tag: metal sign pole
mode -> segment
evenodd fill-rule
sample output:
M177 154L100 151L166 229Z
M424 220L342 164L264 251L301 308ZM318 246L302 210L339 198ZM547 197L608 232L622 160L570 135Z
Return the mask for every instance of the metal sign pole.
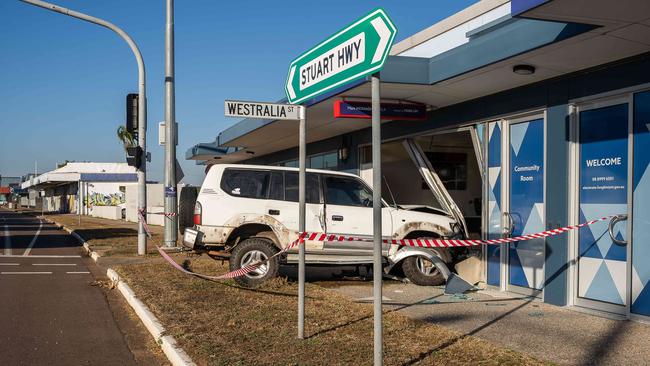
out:
M164 212L170 215L165 215L164 224L164 243L166 247L175 247L177 239L177 195L176 166L176 144L175 95L174 45L174 0L167 0L167 11L165 41L165 134L165 167Z
M382 277L383 273L382 262L382 220L381 181L382 177L381 172L381 128L380 119L381 115L380 108L380 80L379 73L374 73L371 78L372 130L372 155L373 177L373 246L374 244L373 259L374 331L374 365L378 366L383 364L382 306Z
M299 232L302 234L305 230L306 198L305 193L306 171L306 129L305 106L299 106L299 115L300 119L299 126ZM298 307L298 339L304 339L305 290L305 241L299 244L299 255L298 278L299 282Z

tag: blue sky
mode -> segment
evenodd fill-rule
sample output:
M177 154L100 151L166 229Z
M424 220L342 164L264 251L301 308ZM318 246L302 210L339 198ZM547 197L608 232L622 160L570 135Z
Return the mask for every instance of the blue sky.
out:
M0 175L11 176L33 172L35 160L41 172L53 169L56 163L68 160L85 161L124 162L124 151L114 135L117 127L125 122L125 94L137 91L137 67L129 48L119 37L107 29L13 0L2 0L0 7ZM340 28L379 6L384 8L398 27L397 42L472 4L473 0L353 1L233 1L194 0L176 2L176 118L179 123L178 156L189 183L200 184L204 169L184 159L185 151L196 143L213 141L218 132L237 121L223 116L223 99L274 101L284 97L284 82L290 61ZM54 3L108 20L119 26L132 36L141 49L147 69L148 119L148 146L152 155L148 179L163 181L163 149L158 144L157 125L163 118L165 0L59 0Z

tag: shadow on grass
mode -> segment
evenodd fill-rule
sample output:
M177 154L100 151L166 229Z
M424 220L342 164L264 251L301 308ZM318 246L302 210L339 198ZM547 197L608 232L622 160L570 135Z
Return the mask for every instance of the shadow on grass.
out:
M362 321L373 318L372 314L355 319L351 320L347 322L336 325L332 327L321 330L306 337L306 339L310 339L323 334L330 332L335 331L344 327L355 324ZM440 294L435 296L412 303L408 304L401 305L393 309L390 309L382 312L382 314L386 314L399 311L416 305L425 304L427 302L443 296L445 294ZM386 305L395 305L391 303Z
M120 238L131 237L137 237L138 231L134 229L128 228L99 228L95 229L75 229L74 232L81 236L87 241L98 239Z

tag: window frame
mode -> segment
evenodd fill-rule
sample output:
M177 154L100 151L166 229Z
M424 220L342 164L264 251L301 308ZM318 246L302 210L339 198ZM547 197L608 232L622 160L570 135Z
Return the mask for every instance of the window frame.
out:
M355 181L359 183L364 187L370 192L373 197L374 195L373 190L366 183L366 182L359 178L355 177L333 174L321 174L323 179L321 179L322 191L322 197L324 205L330 205L347 207L368 208L372 209L374 206L368 206L352 205L331 203L327 201L326 194L327 188L326 179L324 178L330 177L342 179L347 179ZM381 201L382 207L386 207L382 199Z
M229 196L241 199L249 199L264 200L268 200L270 187L271 175L271 169L247 168L240 168L228 167L223 170L219 184L219 189L224 192ZM262 197L250 197L238 195L234 195L223 188L224 180L228 171L248 171L268 173L268 183L264 193Z
M324 195L324 188L323 190L324 179L322 178L322 174L314 172L306 172L306 175L312 175L316 176L318 180L318 184L319 198L318 202L308 202L306 196L306 204L324 204L325 200ZM283 202L287 202L298 203L299 201L288 200L287 198L286 191L287 173L294 173L299 176L299 171L285 170L283 172L284 199ZM307 181L305 188L307 195Z

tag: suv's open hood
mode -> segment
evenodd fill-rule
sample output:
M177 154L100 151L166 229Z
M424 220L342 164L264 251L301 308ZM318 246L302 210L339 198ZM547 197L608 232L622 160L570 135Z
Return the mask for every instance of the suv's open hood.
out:
M414 211L418 212L431 213L441 215L449 216L449 213L439 208L431 207L433 206L421 205L405 205L399 204L397 208L409 211Z
M451 215L460 225L466 237L468 232L464 216L448 192L419 145L412 139L408 138L403 141L404 147L415 164L423 178L440 204L443 211Z

